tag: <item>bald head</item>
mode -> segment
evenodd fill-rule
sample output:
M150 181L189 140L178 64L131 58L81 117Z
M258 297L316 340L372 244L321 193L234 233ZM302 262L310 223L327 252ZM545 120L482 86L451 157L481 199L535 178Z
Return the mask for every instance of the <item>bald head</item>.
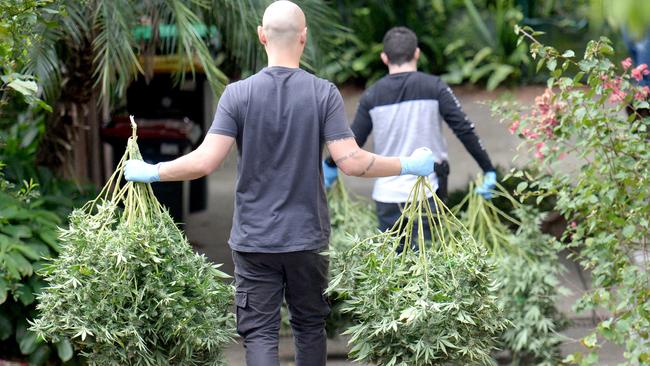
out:
M274 2L267 7L264 13L262 23L262 30L265 36L267 46L269 45L281 47L291 47L304 42L303 36L306 35L306 21L305 16L300 7L291 1L282 0Z

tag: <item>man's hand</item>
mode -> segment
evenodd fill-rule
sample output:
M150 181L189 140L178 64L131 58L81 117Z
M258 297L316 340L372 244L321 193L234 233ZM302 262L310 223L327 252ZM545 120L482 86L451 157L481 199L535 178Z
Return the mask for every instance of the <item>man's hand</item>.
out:
M336 165L333 166L333 167L329 165L326 161L323 161L322 164L324 179L324 184L326 189L329 189L333 184L336 180L338 176L338 169Z
M140 160L129 160L125 163L124 172L124 178L128 181L147 183L157 182L160 181L159 171L159 167L160 163L153 165Z
M400 175L406 175L408 174L422 176L428 176L432 174L434 170L434 158L430 149L426 148L419 148L414 151L410 157L400 157L401 169Z
M491 199L493 195L492 191L496 186L496 173L497 172L493 171L486 172L484 177L483 184L476 188L476 193L480 194L486 199Z

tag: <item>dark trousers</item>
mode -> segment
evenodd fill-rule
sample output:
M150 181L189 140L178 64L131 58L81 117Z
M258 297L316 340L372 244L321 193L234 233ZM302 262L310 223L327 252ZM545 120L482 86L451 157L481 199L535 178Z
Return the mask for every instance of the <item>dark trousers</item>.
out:
M327 355L325 324L330 308L324 293L327 286L328 258L317 251L305 251L285 253L248 253L233 251L235 269L237 332L243 338L246 351L246 362L248 366L279 366L278 347L281 316L280 312L283 296L286 300L290 314L290 321L294 337L296 366L325 366Z

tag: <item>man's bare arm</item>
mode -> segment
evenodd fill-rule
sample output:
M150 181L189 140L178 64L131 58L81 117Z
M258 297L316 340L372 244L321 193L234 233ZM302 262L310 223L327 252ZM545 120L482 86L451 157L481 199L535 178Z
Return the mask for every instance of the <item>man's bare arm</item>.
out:
M233 137L218 134L208 133L200 146L195 150L188 154L171 161L162 163L159 168L160 181L180 181L196 179L210 174L220 166L235 142Z
M382 177L400 175L401 169L400 159L397 157L386 157L368 152L360 148L354 138L345 138L347 139L334 140L327 143L327 147L331 156L343 173L350 176L369 177Z

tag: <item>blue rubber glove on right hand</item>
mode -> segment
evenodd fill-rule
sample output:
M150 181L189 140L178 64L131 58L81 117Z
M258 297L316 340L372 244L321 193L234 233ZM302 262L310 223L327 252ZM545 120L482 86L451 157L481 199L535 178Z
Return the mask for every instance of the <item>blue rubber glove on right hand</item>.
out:
M159 170L159 164L149 164L141 160L129 160L125 162L124 173L124 178L128 181L147 183L157 182L160 181Z
M496 171L489 171L485 173L482 185L474 190L486 199L491 199L493 195L492 192L496 186Z
M323 174L324 178L324 184L326 189L329 189L334 183L337 179L338 175L338 169L336 166L332 167L328 165L324 160L322 163Z
M418 148L408 157L400 157L401 169L400 175L406 175L408 174L422 176L428 176L432 174L434 170L434 158L430 149L426 148Z

